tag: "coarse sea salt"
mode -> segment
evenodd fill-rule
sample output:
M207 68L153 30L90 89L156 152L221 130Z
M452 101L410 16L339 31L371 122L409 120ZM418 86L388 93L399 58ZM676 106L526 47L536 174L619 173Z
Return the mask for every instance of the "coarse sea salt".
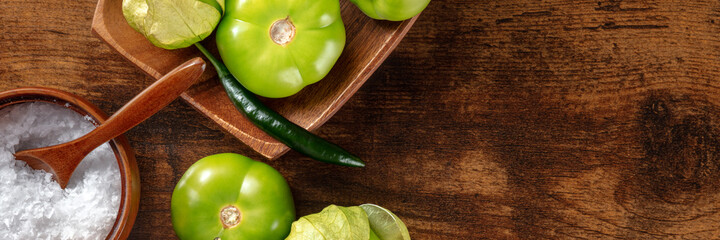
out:
M120 200L121 184L119 170L114 154L109 144L105 143L90 153L79 165L72 176L66 189L62 189L52 178L51 174L44 171L31 169L25 162L15 160L13 155L16 151L59 144L76 139L94 129L94 125L83 116L71 110L55 104L37 102L14 105L0 109L0 239L104 239L110 231L117 217Z

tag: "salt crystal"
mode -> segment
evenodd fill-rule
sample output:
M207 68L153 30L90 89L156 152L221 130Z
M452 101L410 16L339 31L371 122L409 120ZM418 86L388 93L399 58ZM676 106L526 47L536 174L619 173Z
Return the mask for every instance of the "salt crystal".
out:
M16 151L54 145L75 139L94 129L94 125L84 116L58 105L46 103L26 103L6 107L0 110L0 239L105 239L115 222L119 207L121 186L120 175L114 153L106 142L88 155L79 165L72 176L66 189L61 189L48 172L30 169L24 162L15 160L13 155Z

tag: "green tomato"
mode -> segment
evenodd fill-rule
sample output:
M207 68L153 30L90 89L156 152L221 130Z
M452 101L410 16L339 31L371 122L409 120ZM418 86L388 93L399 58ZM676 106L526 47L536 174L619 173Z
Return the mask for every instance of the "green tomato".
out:
M293 95L306 86L322 79L328 73L339 57L345 45L345 30L340 14L339 0L227 0L226 11L216 30L216 40L219 52L228 69L242 85L254 93L265 97L278 98Z
M368 16L375 19L381 20L402 21L414 17L424 10L431 0L351 0L356 6Z
M189 168L179 181L172 195L171 204L171 216L174 229L180 239L191 239L210 240L219 238L223 240L240 239L284 239L289 233L291 224L295 218L295 213L292 196L288 185L284 178L275 169L264 163L252 160L239 154L226 153L206 157L198 161Z

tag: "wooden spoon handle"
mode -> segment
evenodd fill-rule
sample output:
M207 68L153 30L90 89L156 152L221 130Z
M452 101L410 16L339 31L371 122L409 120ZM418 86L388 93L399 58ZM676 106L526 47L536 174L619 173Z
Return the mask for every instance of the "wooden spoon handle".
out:
M190 60L177 67L171 71L141 92L115 113L103 124L81 138L77 140L78 144L82 146L87 146L87 149L82 149L82 151L88 153L102 144L114 138L132 128L148 118L170 103L197 81L205 69L206 65L203 59L198 57ZM80 142L84 142L84 144L79 144Z

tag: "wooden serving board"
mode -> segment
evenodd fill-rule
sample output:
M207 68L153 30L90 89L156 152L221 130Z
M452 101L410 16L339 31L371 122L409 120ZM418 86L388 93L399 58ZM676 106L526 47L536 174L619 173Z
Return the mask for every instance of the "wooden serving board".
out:
M342 18L345 25L347 38L345 49L331 72L321 81L305 88L299 93L287 98L279 99L263 99L266 104L293 122L311 131L325 123L363 84L399 43L418 17L401 22L380 21L369 18L347 0L340 0ZM176 50L166 50L154 46L128 25L122 14L121 6L122 0L99 0L92 24L92 31L118 52L153 78L157 79L178 65L193 57L202 55L193 47ZM255 126L233 106L216 77L216 73L210 69L203 76L201 82L182 94L182 98L199 111L217 123L227 131L267 158L274 159L288 151L288 147L274 139ZM205 41L207 45L214 45L213 41Z

